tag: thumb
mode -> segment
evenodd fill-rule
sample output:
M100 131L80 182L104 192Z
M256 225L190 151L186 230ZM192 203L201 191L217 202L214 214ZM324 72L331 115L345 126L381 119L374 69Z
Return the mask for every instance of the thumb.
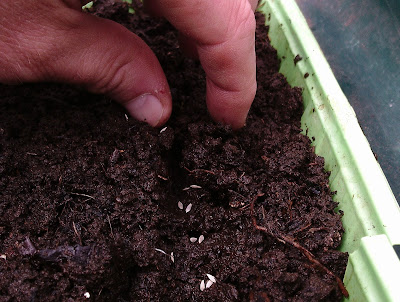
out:
M6 5L8 11L16 12L5 27L5 34L0 36L0 45L4 50L0 57L0 81L9 83L22 82L53 81L82 85L92 92L107 94L124 106L133 117L146 122L153 126L159 126L166 122L171 113L172 105L170 92L167 81L158 60L148 46L138 37L117 23L90 15L69 7L60 1L45 1L46 5L38 4L34 1L24 1L24 18L18 17L18 0L10 3L0 5L0 18ZM31 9L27 11L26 2L32 3Z

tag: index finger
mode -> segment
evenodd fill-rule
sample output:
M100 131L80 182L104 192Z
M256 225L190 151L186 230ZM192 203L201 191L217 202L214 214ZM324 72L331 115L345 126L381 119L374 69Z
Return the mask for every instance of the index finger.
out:
M256 93L256 69L255 44L255 18L250 3L246 0L165 0L161 1L153 0L147 0L146 6L166 17L178 30L195 42L200 60L207 76L207 104L210 114L215 120L230 125L234 128L239 128L245 124L246 116Z

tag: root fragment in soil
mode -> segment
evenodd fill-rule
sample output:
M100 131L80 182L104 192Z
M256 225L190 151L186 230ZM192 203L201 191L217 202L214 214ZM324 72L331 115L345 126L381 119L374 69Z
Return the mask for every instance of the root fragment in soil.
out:
M320 270L332 277L336 280L338 286L345 297L349 297L349 294L343 283L341 279L317 260L312 253L295 241L295 239L289 236L281 234L280 233L259 225L257 223L256 217L254 213L254 207L256 200L261 197L265 195L261 193L256 195L256 196L251 202L250 207L250 211L253 225L257 230L261 231L279 241L285 244L289 244L299 250L302 254L306 256L308 260Z

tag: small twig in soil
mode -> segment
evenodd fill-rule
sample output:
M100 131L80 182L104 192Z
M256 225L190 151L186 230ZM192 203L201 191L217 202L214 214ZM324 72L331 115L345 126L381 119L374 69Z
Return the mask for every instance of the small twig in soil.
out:
M115 240L115 238L112 227L109 215L107 215L107 218L109 226L111 231L111 235L114 240Z
M70 192L69 194L79 196L87 197L87 198L95 200L95 197L85 194L78 193L74 192Z
M37 153L27 152L26 153L27 155L38 156L38 154Z
M311 226L311 223L308 223L308 224L299 229L294 231L293 234L295 234L301 232L305 230Z
M215 175L216 174L212 171L203 169L197 169L191 170L186 167L183 168L188 171L188 172L192 174L192 173L199 172L203 172Z
M74 221L72 222L73 228L75 233L78 238L80 245L83 246L82 241L80 234L79 234Z
M66 201L63 203L63 207L62 210L58 216L61 217L68 203L68 201Z
M314 257L312 253L302 246L291 237L281 234L280 233L276 234L264 227L258 225L256 219L254 212L254 205L256 200L265 194L261 193L256 195L256 196L251 202L250 206L250 210L253 226L258 230L263 232L280 241L291 245L296 248L305 255L312 264L322 271L331 276L335 279L337 283L339 288L344 296L347 297L349 296L348 292L345 287L341 279L338 277L326 267L322 264Z
M251 204L246 204L248 205L244 205L244 206L240 208L240 210L244 210L248 208L250 205Z
M292 207L293 203L290 198L290 196L288 201L289 205L288 207L289 217L289 221L292 221Z

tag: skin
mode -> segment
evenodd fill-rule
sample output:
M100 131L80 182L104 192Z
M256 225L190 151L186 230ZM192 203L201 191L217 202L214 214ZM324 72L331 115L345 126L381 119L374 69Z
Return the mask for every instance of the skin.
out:
M124 106L132 116L153 126L160 126L168 120L172 109L172 100L167 80L157 59L148 46L138 37L113 21L105 20L82 12L80 7L88 1L70 0L15 0L0 2L0 82L8 84L18 84L26 82L52 81L80 85L93 92L107 94ZM256 64L254 44L255 26L254 10L258 1L250 0L147 0L144 4L147 11L151 14L164 17L181 32L180 42L186 53L199 58L206 73L207 81L207 104L209 112L216 121L239 128L245 124L247 114L256 93Z

